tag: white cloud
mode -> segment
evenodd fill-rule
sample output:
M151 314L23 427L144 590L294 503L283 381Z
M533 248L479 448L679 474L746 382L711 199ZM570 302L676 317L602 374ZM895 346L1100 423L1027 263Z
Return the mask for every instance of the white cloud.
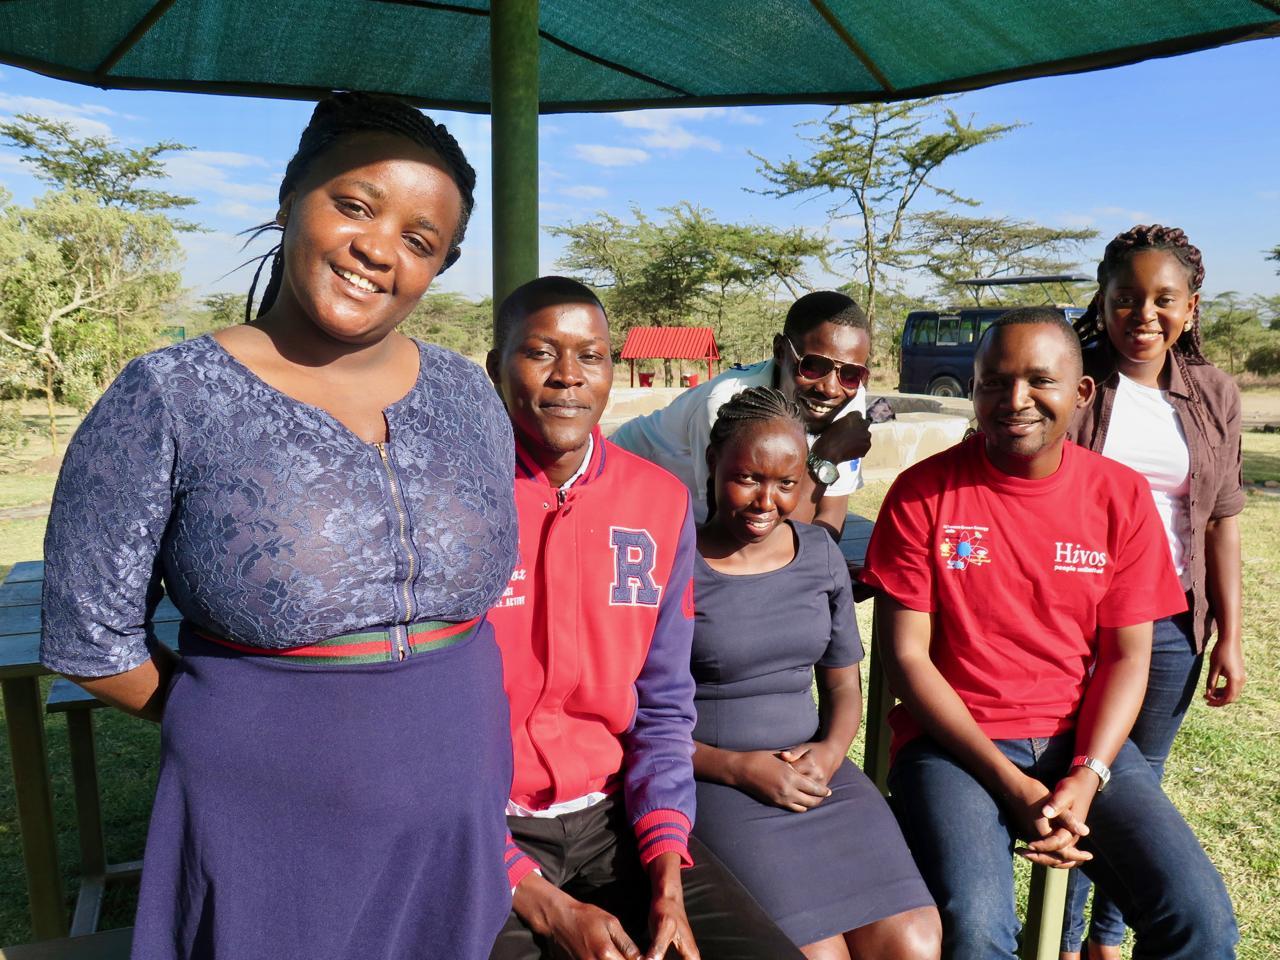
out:
M23 163L20 155L12 153L0 153L0 171L31 175L31 166Z
M574 146L574 156L593 164L610 167L635 165L646 162L650 158L650 154L644 150L630 147L622 147L591 144L578 144Z
M1116 206L1103 206L1093 210L1099 218L1107 220L1120 220L1132 223L1148 223L1152 218L1151 214L1141 210L1137 210Z
M1153 218L1149 212L1112 205L1097 207L1087 211L1074 211L1059 215L1058 219L1064 226L1072 228L1092 228L1104 225L1150 223Z
M227 151L190 150L173 153L163 157L167 176L166 189L181 193L186 192L201 196L211 195L239 201L243 204L255 203L268 206L274 205L277 198L279 182L278 178L262 179L272 166L265 158L256 155ZM255 175L253 182L242 182L231 179L228 171L248 171Z
M73 104L46 98L0 93L0 110L9 113L30 113L69 123L81 136L113 136L111 128L106 122L92 118L117 115L108 108L92 104Z
M742 125L749 125L753 126L762 125L766 122L763 117L757 114L743 108L731 108L726 111L727 118L730 122Z
M567 196L579 199L595 199L602 198L608 195L608 191L603 187L588 185L575 185L561 188L559 192Z
M621 113L616 116L624 127L647 131L640 139L641 143L650 148L676 151L696 147L717 151L721 150L721 143L713 138L693 133L683 124L717 115L711 112L719 108L696 108L687 110L656 110Z

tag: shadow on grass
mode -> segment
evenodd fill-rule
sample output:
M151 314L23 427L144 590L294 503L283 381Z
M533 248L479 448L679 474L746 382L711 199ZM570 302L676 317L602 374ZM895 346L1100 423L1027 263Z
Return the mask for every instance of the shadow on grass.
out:
M1245 482L1254 483L1270 480L1280 481L1280 454L1252 452L1246 450L1243 455L1243 473Z

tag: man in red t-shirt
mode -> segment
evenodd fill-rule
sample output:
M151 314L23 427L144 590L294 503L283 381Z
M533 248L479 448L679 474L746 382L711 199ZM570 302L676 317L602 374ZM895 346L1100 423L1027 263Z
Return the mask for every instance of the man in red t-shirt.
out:
M908 840L943 916L945 956L958 960L1016 957L1018 931L1010 856L1018 839L1026 859L1057 868L1081 867L1120 904L1137 937L1135 957L1232 958L1237 935L1232 905L1218 873L1128 737L1144 694L1154 621L1187 608L1146 483L1136 472L1064 440L1073 411L1089 403L1094 386L1083 374L1078 338L1056 311L1029 307L1007 313L983 337L975 360L974 403L980 434L905 471L894 484L879 514L862 579L884 594L879 603L886 667L901 704L892 715L894 758L889 780Z

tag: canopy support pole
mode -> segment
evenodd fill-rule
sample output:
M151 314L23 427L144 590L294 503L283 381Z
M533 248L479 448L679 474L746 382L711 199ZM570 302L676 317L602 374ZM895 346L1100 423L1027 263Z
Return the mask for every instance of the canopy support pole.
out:
M538 275L538 123L539 19L538 0L495 0L490 6L490 17L493 264L493 304L495 312L507 294Z

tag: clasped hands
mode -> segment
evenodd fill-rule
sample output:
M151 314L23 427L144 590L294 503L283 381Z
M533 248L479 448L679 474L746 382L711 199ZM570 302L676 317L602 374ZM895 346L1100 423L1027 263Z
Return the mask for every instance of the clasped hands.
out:
M1016 821L1022 836L1030 838L1015 852L1034 863L1058 869L1072 869L1092 859L1092 854L1079 848L1079 841L1090 833L1086 819L1099 784L1097 776L1086 768L1077 766L1049 792L1038 780L1024 775L1015 789L1007 806Z
M832 794L827 783L845 758L823 742L809 742L778 751L746 751L738 753L735 759L733 773L734 785L762 801L793 812L801 813L816 806Z

